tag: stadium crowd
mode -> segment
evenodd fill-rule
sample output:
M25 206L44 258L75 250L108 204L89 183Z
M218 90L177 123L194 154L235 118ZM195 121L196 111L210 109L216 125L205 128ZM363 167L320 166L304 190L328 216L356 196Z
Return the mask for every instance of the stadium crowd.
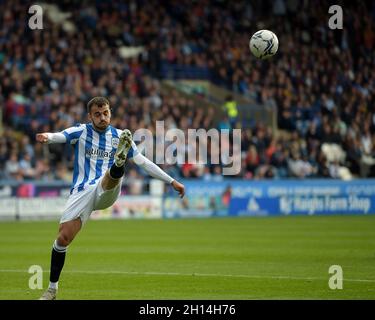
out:
M3 132L0 138L0 179L71 180L72 150L70 146L60 145L43 146L35 143L35 132L59 131L86 120L85 104L93 96L102 95L108 97L113 107L113 125L119 128L128 128L133 132L139 128L145 128L155 132L155 121L164 120L168 128L202 128L209 129L220 125L214 121L215 109L202 110L190 100L176 94L164 95L161 90L162 66L180 66L209 70L209 80L221 86L252 98L260 103L275 105L278 110L278 126L284 133L280 134L260 123L251 128L242 128L241 171L237 176L246 179L306 177L344 178L352 175L363 176L374 176L375 142L375 31L375 6L370 0L354 6L352 1L343 3L351 9L345 11L344 30L329 30L327 23L329 19L327 1L266 0L249 2L245 1L165 1L161 7L156 0L124 2L95 1L97 7L66 0L58 3L61 10L72 13L70 19L77 31L64 30L64 26L45 19L43 30L29 30L24 22L28 19L25 1L0 2L3 14L0 24L0 105L3 111ZM280 38L279 54L269 61L261 62L252 57L248 48L249 34L261 28L272 29ZM221 166L213 164L202 166L187 163L173 166L160 165L168 172L176 177L201 178L214 181L223 179ZM136 57L125 58L120 56L117 49L119 44L129 46L144 46L145 50ZM129 176L138 180L143 174L130 167ZM344 151L345 157L330 157ZM339 151L332 150L332 145L339 145Z

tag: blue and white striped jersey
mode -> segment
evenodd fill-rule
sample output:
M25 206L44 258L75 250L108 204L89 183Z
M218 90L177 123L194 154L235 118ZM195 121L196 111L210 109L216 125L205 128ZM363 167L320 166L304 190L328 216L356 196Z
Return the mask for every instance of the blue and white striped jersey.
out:
M119 143L119 137L122 132L123 131L112 126L108 126L105 132L100 132L95 130L90 122L87 124L79 124L74 127L71 127L64 130L62 132L66 138L66 142L74 145L74 166L72 187L70 192L71 194L79 192L85 189L86 186L90 184L95 184L100 177L105 174L106 170L110 168L114 161L114 156ZM134 142L132 142L132 146L129 151L127 158L129 159L136 155L138 152L137 148Z

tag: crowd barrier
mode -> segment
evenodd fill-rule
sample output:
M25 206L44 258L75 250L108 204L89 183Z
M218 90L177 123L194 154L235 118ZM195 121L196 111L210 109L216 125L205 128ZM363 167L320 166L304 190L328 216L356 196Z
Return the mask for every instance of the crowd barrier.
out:
M282 215L347 214L375 214L375 179L346 181L336 180L277 180L247 181L229 180L216 182L202 181L186 181L187 195L186 200L181 202L178 198L166 196L163 202L163 217L222 216L259 216Z
M157 184L149 188L152 193L136 195L122 194L111 208L93 212L91 219L136 218L172 218L195 217L241 216L305 215L354 214L375 214L375 180L369 179L347 181L333 180L278 180L248 181L229 179L220 181L185 180L186 194L185 199L180 199L170 187L166 188L161 184ZM69 185L65 183L28 183L24 184L0 185L0 219L28 219L59 218L64 208L69 191Z

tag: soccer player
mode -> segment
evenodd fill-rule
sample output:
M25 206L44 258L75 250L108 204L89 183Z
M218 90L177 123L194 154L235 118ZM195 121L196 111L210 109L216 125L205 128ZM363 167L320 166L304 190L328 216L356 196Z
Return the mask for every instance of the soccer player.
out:
M52 300L56 299L59 278L64 264L66 252L68 246L86 222L93 211L110 207L117 199L120 193L122 180L125 172L125 163L127 159L131 159L139 166L152 176L172 185L182 198L185 192L185 186L171 177L155 164L138 152L130 131L126 129L123 131L110 126L111 112L109 101L103 97L95 97L87 103L88 118L91 122L66 129L58 133L37 133L36 140L41 143L69 143L74 145L74 164L73 181L69 197L61 218L57 239L53 243L51 259L49 287L39 300Z

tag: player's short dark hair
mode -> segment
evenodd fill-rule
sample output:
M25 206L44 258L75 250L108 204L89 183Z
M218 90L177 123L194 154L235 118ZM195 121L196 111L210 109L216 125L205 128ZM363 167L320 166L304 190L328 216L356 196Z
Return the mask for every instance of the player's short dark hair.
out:
M92 106L97 105L98 107L102 107L102 106L106 105L110 106L110 103L108 99L107 98L98 96L99 97L95 97L90 100L87 105L87 112L90 113L91 111Z

